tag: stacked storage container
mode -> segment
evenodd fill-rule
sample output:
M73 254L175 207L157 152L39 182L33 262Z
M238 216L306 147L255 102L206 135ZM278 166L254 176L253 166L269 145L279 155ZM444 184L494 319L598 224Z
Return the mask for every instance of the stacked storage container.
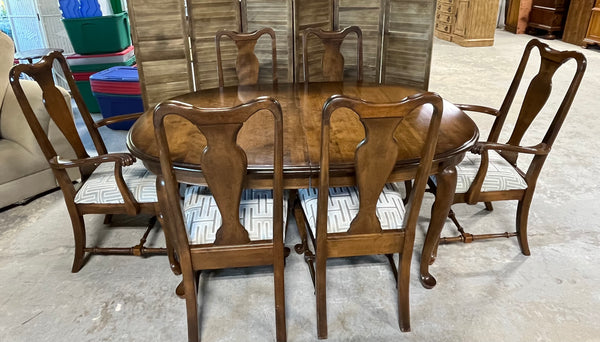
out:
M139 83L138 69L134 67L118 66L93 74L89 78L92 92L98 103L103 117L106 118L119 115L132 113L143 112L144 108L141 96L141 89ZM134 121L126 121L113 124L107 126L114 129L128 130Z
M93 55L88 55L76 54L67 56L67 60L76 82L78 88L90 112L99 113L100 109L92 92L89 79L92 74L116 66L131 66L135 64L134 50L133 46L129 46L121 51L116 53L112 53Z
M122 11L121 0L59 0L60 7L64 17L62 20L74 49L77 55L67 56L67 61L73 73L78 87L90 112L99 112L100 109L92 93L89 81L89 76L94 73L115 66L130 66L136 63L131 40L129 22L127 13Z

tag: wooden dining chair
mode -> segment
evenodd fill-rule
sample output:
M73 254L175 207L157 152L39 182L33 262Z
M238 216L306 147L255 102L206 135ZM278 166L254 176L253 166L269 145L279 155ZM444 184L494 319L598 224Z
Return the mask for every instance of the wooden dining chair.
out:
M277 63L276 40L275 31L271 28L264 28L250 33L240 33L233 31L228 31L224 30L218 31L215 38L217 55L217 65L219 80L219 88L224 86L223 64L221 50L221 40L223 36L227 36L236 44L237 50L235 69L239 85L250 85L257 84L259 79L259 74L260 64L258 58L255 53L255 47L259 38L265 34L269 34L271 38L272 54L272 76L273 84L277 84Z
M283 132L281 107L275 99L262 97L232 108L198 108L182 102L168 101L161 103L155 108L153 121L160 154L161 173L158 183L159 204L165 224L164 229L173 244L184 279L176 291L186 300L189 341L199 341L197 294L199 273L204 270L263 265L273 265L274 271L276 334L277 341L286 341L284 282L284 227L287 202L283 194ZM245 151L236 143L239 130L248 119L258 112L269 111L273 118L273 167L272 190L245 189L247 169L247 157ZM180 203L178 180L173 168L171 151L167 139L165 120L187 120L198 128L205 140L189 141L190 153L197 153L201 158L201 165L186 165L188 177L196 170L197 183L209 186L193 185L186 188L184 201Z
M335 94L324 103L322 115L320 169L318 190L313 188L297 190L301 206L295 206L294 212L303 244L303 249L316 290L318 338L327 338L326 285L326 263L328 258L381 254L388 255L397 282L399 319L399 326L402 331L410 331L409 292L410 266L414 244L415 230L436 144L443 108L442 99L435 93L425 93L412 96L395 103L372 103ZM330 188L330 146L337 146L330 129L334 112L341 109L350 110L356 113L365 129L365 138L356 148L354 162L357 186ZM400 123L408 116L427 109L431 114L429 128L423 143L421 158L416 160L414 165L403 173L404 177L416 179L406 209L398 187L388 181L397 161L400 137L404 135L415 136L415 132L399 128ZM393 257L395 253L399 254L398 268L394 265ZM315 248L314 252L309 249L307 234Z
M34 64L20 64L13 67L10 72L10 82L21 108L32 131L54 174L63 194L71 220L74 234L75 248L72 272L78 272L84 264L86 253L97 254L127 254L132 255L165 254L166 248L150 248L144 246L147 237L156 220L152 218L140 242L133 247L87 247L84 214L105 214L105 224L109 223L113 214L125 214L129 215L148 214L154 215L157 201L155 186L155 177L129 153L108 153L98 128L108 124L137 118L142 113L117 116L94 122L80 94L64 57L60 52L52 52ZM30 102L23 91L20 76L26 74L36 81L43 93L43 103L51 119L65 137L74 152L76 159L69 159L57 154L56 150L64 150L63 146L53 146L45 132L51 123L38 120L33 109L38 104ZM59 88L54 81L52 68L56 61L65 76L78 109L98 155L90 156L86 150L79 135L74 118L70 109L71 104L66 102ZM80 174L82 180L77 183Z
M477 240L504 237L517 237L523 255L530 255L527 234L527 225L529 212L538 177L572 103L586 68L586 60L583 54L573 51L558 51L534 38L526 46L522 58L504 101L499 109L476 105L457 105L461 110L478 112L494 116L495 120L486 141L477 142L471 151L456 168L457 176L457 185L453 203L474 204L484 202L487 210L493 210L492 201L517 200L516 231L493 234L471 234L464 231L452 210L449 216L456 225L460 235L452 237L443 237L439 242L444 243L461 241L467 243ZM522 146L521 141L536 118L550 97L552 89L552 79L555 72L569 60L574 60L576 66L573 73L573 77L558 107L551 110L556 112L542 140L537 144L529 146ZM498 143L502 131L511 129L505 123L533 49L539 51L540 59L539 70L531 80L525 93L523 101L514 125L506 143ZM529 155L533 157L527 169L523 170L517 166L517 160L520 155ZM433 177L430 184L433 191L437 188Z
M363 60L362 37L362 30L357 26L350 26L340 31L326 31L316 28L308 28L303 31L302 39L303 49L303 66L304 82L309 83L311 75L309 69L310 62L309 60L310 56L308 39L311 34L319 38L323 44L324 50L321 61L322 73L322 78L324 81L333 82L343 81L344 77L344 58L340 50L342 43L349 33L355 33L357 37L357 80L361 81L363 76L362 73Z

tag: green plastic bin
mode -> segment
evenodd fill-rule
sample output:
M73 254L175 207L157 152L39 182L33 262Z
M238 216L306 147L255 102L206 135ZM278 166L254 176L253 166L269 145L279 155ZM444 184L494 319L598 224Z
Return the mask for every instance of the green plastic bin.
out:
M87 107L89 112L94 113L100 113L100 108L98 102L91 89L91 86L89 80L85 81L77 81L75 82L82 96L83 100Z
M107 16L66 19L62 19L62 21L75 51L80 54L98 54L119 52L131 45L130 29L127 12Z

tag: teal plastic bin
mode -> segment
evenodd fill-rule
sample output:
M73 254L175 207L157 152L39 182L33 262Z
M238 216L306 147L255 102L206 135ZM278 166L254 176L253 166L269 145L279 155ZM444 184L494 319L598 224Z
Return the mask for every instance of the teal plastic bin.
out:
M62 19L62 21L75 51L80 54L98 54L119 52L131 45L130 28L127 12L122 13L106 16L66 19Z

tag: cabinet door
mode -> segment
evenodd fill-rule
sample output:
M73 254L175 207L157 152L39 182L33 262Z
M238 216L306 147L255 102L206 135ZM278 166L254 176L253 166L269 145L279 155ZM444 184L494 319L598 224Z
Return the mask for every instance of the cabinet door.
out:
M457 8L455 25L453 33L460 36L466 36L466 31L468 16L469 1L459 1Z

